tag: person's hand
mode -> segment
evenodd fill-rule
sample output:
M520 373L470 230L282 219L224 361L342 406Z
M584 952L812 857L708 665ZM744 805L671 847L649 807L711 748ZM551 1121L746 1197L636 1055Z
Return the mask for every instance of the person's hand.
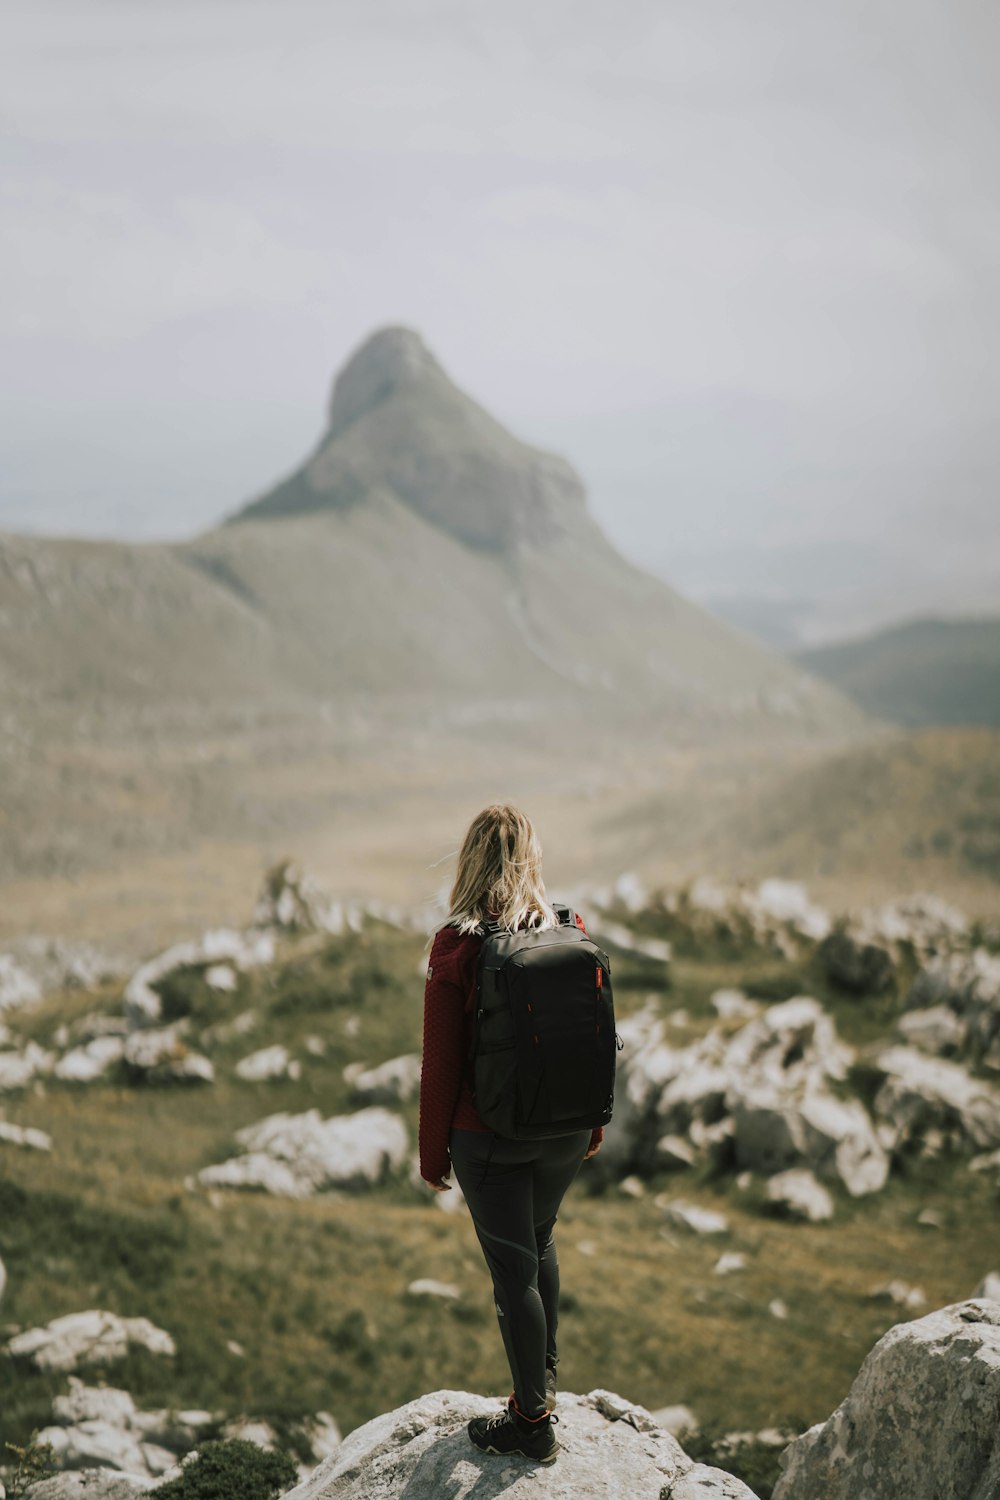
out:
M425 1185L435 1192L442 1192L451 1190L451 1185L442 1178L434 1181L424 1179Z
M586 1153L585 1152L584 1160L588 1160L599 1152L603 1143L602 1142L598 1142L590 1147Z

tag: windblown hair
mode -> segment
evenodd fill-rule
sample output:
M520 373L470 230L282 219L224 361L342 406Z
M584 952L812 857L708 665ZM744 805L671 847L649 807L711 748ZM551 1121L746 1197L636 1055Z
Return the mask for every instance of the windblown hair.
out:
M486 807L471 823L459 852L457 873L450 897L450 921L464 933L472 932L485 918L496 920L503 929L512 931L523 924L540 930L558 925L556 916L546 897L541 872L541 846L529 818L513 805L499 804Z

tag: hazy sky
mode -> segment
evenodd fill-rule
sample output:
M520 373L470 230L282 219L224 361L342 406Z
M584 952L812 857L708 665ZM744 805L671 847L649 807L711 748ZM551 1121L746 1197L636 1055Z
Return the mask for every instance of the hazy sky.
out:
M0 528L139 537L181 536L208 526L297 464L319 435L332 373L368 331L392 321L418 328L455 378L525 438L563 451L584 474L599 518L621 548L700 598L763 599L800 616L813 637L924 609L1000 608L996 346L1000 332L1000 9L993 0L755 0L357 0L0 0L2 135Z

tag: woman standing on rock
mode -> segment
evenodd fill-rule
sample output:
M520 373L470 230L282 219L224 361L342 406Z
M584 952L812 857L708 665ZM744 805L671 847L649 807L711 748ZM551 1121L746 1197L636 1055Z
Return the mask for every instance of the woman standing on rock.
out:
M556 929L560 920L547 900L541 874L541 848L529 819L514 806L496 805L484 809L471 823L460 851L447 924L436 933L427 965L420 1102L420 1171L433 1191L446 1192L452 1166L465 1198L492 1278L498 1320L515 1387L504 1412L494 1418L475 1418L467 1428L473 1444L489 1453L522 1455L545 1464L558 1456L551 1415L556 1399L559 1274L553 1229L562 1199L583 1162L600 1149L604 1128L586 1128L541 1139L512 1139L493 1131L479 1118L468 1075L480 951L488 932L505 934ZM585 934L583 922L573 913L577 927Z

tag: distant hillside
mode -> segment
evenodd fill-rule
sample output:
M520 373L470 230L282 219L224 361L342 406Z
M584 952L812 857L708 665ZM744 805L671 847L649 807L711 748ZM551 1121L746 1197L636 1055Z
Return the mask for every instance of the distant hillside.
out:
M533 722L563 731L568 714L598 726L620 716L643 719L668 739L740 731L837 739L863 731L867 718L841 695L787 660L760 647L621 558L588 515L582 484L566 462L522 445L453 384L415 333L392 328L376 334L353 357L336 380L327 429L314 455L282 484L212 530L182 543L140 544L0 536L0 663L7 705L27 716L67 714L85 735L98 721L128 739L148 728L202 728L323 707L343 726L353 713L391 704L407 722L440 724L478 702L501 727Z
M671 870L725 871L729 878L759 878L769 875L806 880L813 891L846 906L892 891L923 890L945 894L974 911L998 911L1000 898L1000 731L974 727L896 730L868 743L789 761L776 757L748 760L742 773L711 765L712 799L698 798L698 768L652 796L637 798L631 811L619 810L612 830L616 839L632 838L635 862L653 873L669 853Z
M828 680L871 714L905 725L964 724L1000 727L1000 618L943 620L918 619L851 642L797 652L793 658L808 670Z

